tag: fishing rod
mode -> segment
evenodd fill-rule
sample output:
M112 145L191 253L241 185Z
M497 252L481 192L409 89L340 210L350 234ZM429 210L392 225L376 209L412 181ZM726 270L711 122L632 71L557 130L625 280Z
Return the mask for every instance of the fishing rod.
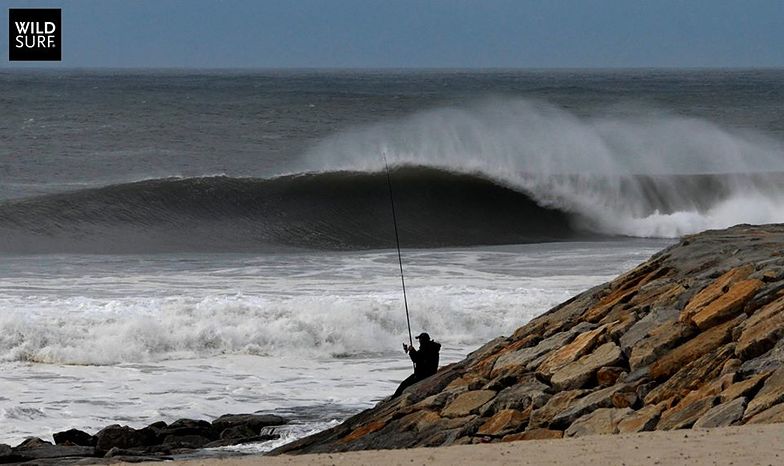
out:
M400 275L402 287L407 324L410 346L413 347L413 342L410 322L409 309L407 303L407 299L401 252L395 207L390 171L385 152L382 153L385 165L390 199L391 208L393 220L397 251L399 263Z

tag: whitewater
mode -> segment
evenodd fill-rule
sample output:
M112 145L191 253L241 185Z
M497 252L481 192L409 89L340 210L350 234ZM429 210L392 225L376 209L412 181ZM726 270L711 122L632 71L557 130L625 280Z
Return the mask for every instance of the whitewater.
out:
M72 427L92 431L113 423L138 426L185 417L210 419L229 412L274 412L294 419L278 443L326 427L390 394L411 369L400 347L407 338L382 153L391 162L413 331L426 331L443 344L442 364L456 361L489 339L505 334L577 293L608 280L686 234L743 223L784 223L784 73L779 71L471 72L245 72L190 74L130 71L116 73L1 71L0 154L0 443L14 444L31 435L43 436ZM274 442L247 448L266 451Z

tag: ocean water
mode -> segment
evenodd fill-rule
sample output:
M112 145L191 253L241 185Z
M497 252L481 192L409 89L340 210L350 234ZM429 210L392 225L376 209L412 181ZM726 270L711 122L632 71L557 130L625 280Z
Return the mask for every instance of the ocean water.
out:
M701 71L382 71L134 72L1 71L0 81L0 442L11 443L73 427L91 431L115 422L137 426L184 417L210 418L231 412L276 412L295 419L280 441L248 447L259 451L330 425L390 394L411 369L399 346L407 339L383 157L390 161L414 332L427 331L443 344L442 364L456 361L487 340L512 331L548 308L641 262L681 235L741 223L784 223L784 72L775 70Z

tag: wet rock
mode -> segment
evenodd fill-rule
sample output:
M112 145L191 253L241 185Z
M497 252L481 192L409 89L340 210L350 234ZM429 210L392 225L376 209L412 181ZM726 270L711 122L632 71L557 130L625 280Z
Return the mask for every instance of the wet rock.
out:
M617 426L619 433L633 433L653 430L659 421L661 415L665 408L665 403L655 405L646 406L630 414L619 422Z
M475 413L486 403L496 396L496 392L489 390L476 390L463 393L458 396L443 409L442 416L447 417L460 417Z
M10 446L5 444L0 444L0 464L13 463L22 461L22 457L16 454Z
M162 446L171 449L181 449L179 448L196 449L201 448L211 442L210 438L199 435L188 434L184 435L172 435L170 434L165 437L161 443Z
M629 416L634 411L628 408L599 408L592 412L582 416L573 422L564 432L565 436L570 437L578 437L587 435L608 434L618 433L618 425L620 421Z
M19 461L26 461L55 458L76 457L97 457L96 448L87 446L75 446L53 445L47 442L46 444L32 445L20 445L13 449L13 455L19 457Z
M189 436L193 435L207 438L211 440L217 439L223 425L218 425L214 429L212 423L202 420L184 419L180 419L173 422L167 426L158 430L157 433L158 438L165 438L171 436Z
M53 438L56 445L92 446L95 446L96 442L96 438L86 432L76 429L68 429L70 430L54 433Z
M258 435L262 428L272 426L278 426L287 424L288 420L280 416L268 414L226 414L212 421L212 430L216 432L220 433L227 429L237 428L241 426L253 431Z
M695 422L712 408L713 408L718 401L718 397L706 397L685 406L677 406L666 411L662 415L657 427L658 430L670 430L687 428L692 426Z
M754 279L748 279L737 282L730 286L729 290L713 301L700 309L690 317L690 322L696 325L699 329L703 330L734 317L743 311L743 307L756 293L763 285L762 281Z
M564 432L560 430L555 430L540 428L534 428L521 433L507 435L502 438L502 442L506 442L522 440L537 440L558 439L563 437Z
M137 430L127 426L122 426L114 424L106 427L95 434L96 443L95 445L98 450L107 451L114 447L125 449L148 446L153 445L157 443L157 439L154 433L150 431Z
M749 359L760 355L771 349L781 338L784 333L784 296L757 311L744 323L743 330L737 342L736 349L736 354L743 359Z
M253 443L264 442L280 438L280 436L276 434L267 434L263 435L257 435L249 437L221 439L207 443L201 448L213 448Z
M738 421L742 418L746 407L747 401L746 397L740 397L728 402L715 406L709 410L695 422L693 428L708 428L729 426Z
M506 409L500 411L487 420L484 424L482 424L477 432L477 435L485 436L502 436L516 431L527 422L529 415L517 410L510 409Z
M623 360L623 355L619 347L614 343L608 342L594 350L592 353L579 359L567 365L559 370L551 377L550 381L554 388L558 390L566 390L583 387L591 380L599 369L603 367L616 365Z
M748 419L778 403L784 402L784 368L780 368L767 378L763 386L754 398L750 401L744 414L744 419Z

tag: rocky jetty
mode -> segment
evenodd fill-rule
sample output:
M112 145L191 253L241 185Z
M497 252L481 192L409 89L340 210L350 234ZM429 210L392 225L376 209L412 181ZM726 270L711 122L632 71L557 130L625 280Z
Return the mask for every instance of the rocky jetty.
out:
M266 428L286 424L288 420L276 415L242 414L228 414L220 417L211 422L201 420L181 419L171 423L157 422L140 429L117 425L111 425L92 435L76 429L55 433L53 437L54 443L37 438L29 438L16 447L0 444L0 463L47 464L79 464L156 461L172 459L172 455L190 454L199 449L234 445L276 439L278 435L262 433Z
M437 374L409 388L403 395L352 417L336 427L279 448L272 453L305 453L436 446L648 431L784 422L784 225L753 226L741 225L726 230L710 231L688 237L615 280L582 293L518 329L513 335L488 342L461 362L441 368Z

